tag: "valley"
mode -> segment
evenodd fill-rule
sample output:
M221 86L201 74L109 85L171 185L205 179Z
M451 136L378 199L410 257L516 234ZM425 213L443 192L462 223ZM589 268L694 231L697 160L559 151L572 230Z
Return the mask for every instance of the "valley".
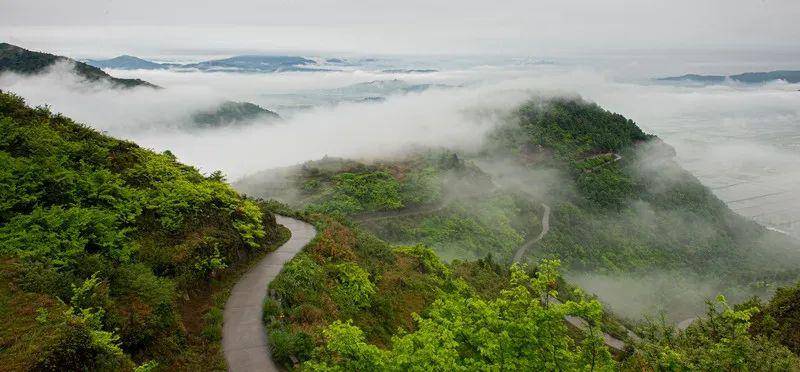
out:
M686 30L670 27L664 35L650 32L656 18L638 29L635 18L617 19L619 4L606 4L575 24L576 9L563 4L508 4L502 10L467 2L458 7L388 3L385 13L343 2L187 6L176 14L137 13L144 5L93 2L68 7L50 4L66 25L23 25L28 4L0 5L0 371L709 371L800 370L800 241L797 234L798 55L750 22L755 48L712 48L714 28L734 28L697 6L690 12L679 3L647 10L668 14L674 8ZM700 36L710 44L685 50L665 39ZM579 38L546 18L560 13L573 27L586 24ZM625 37L596 36L617 27L588 19L616 20ZM208 8L218 9L208 24L197 23ZM275 21L268 28L247 25L255 18ZM743 15L738 6L719 7L719 12ZM635 36L660 47L636 47ZM777 30L785 12L770 13ZM68 22L100 23L85 30ZM691 14L705 14L702 31ZM626 4L624 11L636 13L639 4ZM746 16L764 17L754 8Z

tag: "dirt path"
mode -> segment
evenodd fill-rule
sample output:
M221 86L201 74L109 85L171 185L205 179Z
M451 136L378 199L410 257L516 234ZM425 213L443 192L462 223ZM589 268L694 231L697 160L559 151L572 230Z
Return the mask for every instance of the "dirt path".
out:
M276 215L277 222L292 231L290 239L275 251L270 253L244 275L233 288L224 309L224 320L222 336L222 344L229 371L275 371L279 370L272 360L262 318L264 300L267 294L267 286L281 271L284 264L301 251L303 247L311 241L316 234L314 227L304 222L287 217Z

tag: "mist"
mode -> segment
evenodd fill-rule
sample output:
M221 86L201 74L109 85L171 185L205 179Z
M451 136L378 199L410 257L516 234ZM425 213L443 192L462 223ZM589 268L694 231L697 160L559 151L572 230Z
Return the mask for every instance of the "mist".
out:
M620 78L628 69L658 69L633 62L619 67L566 65L542 66L498 65L474 63L472 68L461 62L450 68L439 59L440 72L424 74L388 74L354 68L346 71L249 74L158 71L110 71L114 76L141 78L166 88L161 90L146 89L111 90L101 83L88 83L73 75L68 66L56 65L48 73L34 76L0 75L0 88L19 94L35 105L48 104L52 109L113 135L126 138L157 151L170 150L182 160L206 172L221 170L233 180L264 169L291 165L329 155L363 159L400 154L411 145L465 149L479 147L485 133L503 120L518 104L533 96L579 95L636 121L645 131L658 135L677 150L677 162L696 176L735 210L770 227L798 235L800 192L794 187L800 180L800 149L796 145L800 121L800 85L775 82L762 85L724 84L702 86L660 85L645 79ZM448 84L454 88L388 96L384 102L323 104L297 111L283 111L281 94L298 95L344 87L356 83L399 78L409 83ZM191 113L217 105L226 100L248 101L276 111L288 119L280 123L257 123L238 129L185 131ZM732 60L720 64L716 71L725 70Z
M54 110L109 134L132 140L156 151L170 150L182 161L196 166L206 172L221 169L232 179L264 169L290 165L327 156L358 158L397 155L412 146L446 146L457 150L479 147L485 132L494 127L494 118L508 112L526 99L527 93L489 88L436 90L392 96L382 103L345 103L314 108L297 113L280 122L256 122L240 128L188 131L184 129L193 112L211 107L227 99L247 100L263 104L256 92L287 91L280 87L299 75L295 89L330 88L361 81L372 81L377 77L373 74L349 73L287 73L267 74L254 78L250 75L163 72L143 74L147 77L162 77L151 81L166 88L159 90L140 88L125 90L112 90L104 83L89 83L74 75L69 65L54 65L48 73L32 76L5 74L0 77L0 88L19 94L33 105L48 105Z
M646 79L622 79L620 69L609 70L596 66L510 66L477 65L473 67L442 68L439 72L414 75L384 73L355 69L344 71L253 74L159 71L109 71L113 76L141 78L165 88L112 89L104 82L87 82L74 74L69 64L57 64L44 74L26 76L9 73L0 75L0 89L20 95L33 105L43 105L92 127L158 151L170 150L182 161L208 173L221 169L231 181L266 169L284 167L329 156L367 161L400 156L418 147L443 148L469 153L481 148L487 133L506 122L519 105L532 97L579 96L635 120L645 131L658 135L677 150L676 162L691 172L734 210L771 228L800 236L800 190L795 186L800 183L800 149L796 145L800 128L800 85L775 82L762 85L723 84L702 86L660 85ZM717 280L679 269L623 277L581 272L567 272L567 278L603 299L613 311L632 319L666 310L674 322L699 314L703 309L703 301L722 291L735 300L768 293L762 288L729 288ZM277 95L300 95L372 81L393 79L422 84L449 84L451 88L389 95L382 102L340 102L283 113ZM256 121L242 127L199 130L191 129L191 114L228 100L252 102L282 114L286 119L278 122ZM536 200L549 202L565 183L558 171L529 172L501 159L477 164L505 188L524 190ZM671 215L671 223L702 232L703 226L682 216ZM646 224L651 214L646 203L632 207L634 219Z
M644 275L640 274L628 275L612 275L583 272L574 272L566 273L565 278L587 291L596 295L615 314L634 321L648 317L657 318L663 315L670 321L676 324L689 318L702 317L706 309L705 301L712 300L719 294L724 294L731 303L738 303L755 296L764 296L770 293L767 288L745 288L741 287L731 288L730 284L711 278L703 277L688 271L675 270L654 272Z

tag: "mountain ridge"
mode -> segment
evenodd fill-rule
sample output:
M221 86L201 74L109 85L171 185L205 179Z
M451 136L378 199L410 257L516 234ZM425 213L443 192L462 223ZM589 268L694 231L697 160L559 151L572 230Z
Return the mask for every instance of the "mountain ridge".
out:
M21 47L6 43L0 43L0 72L13 72L21 74L34 74L43 72L49 67L58 62L65 62L73 65L75 73L80 76L89 81L106 81L111 83L114 87L123 88L145 87L158 89L158 86L140 79L127 79L117 78L110 75L98 68L82 62L76 61L67 57L28 50Z

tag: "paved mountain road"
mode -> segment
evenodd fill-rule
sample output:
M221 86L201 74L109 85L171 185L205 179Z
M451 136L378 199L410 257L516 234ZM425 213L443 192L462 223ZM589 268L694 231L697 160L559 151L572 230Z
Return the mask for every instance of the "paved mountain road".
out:
M550 207L543 203L544 212L541 219L542 230L538 236L523 243L517 250L514 255L513 262L521 262L527 250L538 242L546 235L549 230ZM625 348L625 343L621 340L605 332L602 335L605 344L609 347L622 352ZM571 325L579 329L584 330L589 326L585 320L579 317L568 315L564 319ZM626 330L628 335L631 339L637 341L641 339L630 330ZM561 302L554 297L548 295L548 301L560 304Z
M277 222L292 231L290 239L276 250L270 253L251 269L235 284L225 305L223 319L222 344L229 371L275 371L279 370L272 360L262 318L264 301L267 294L267 286L281 271L285 263L303 249L316 235L316 230L312 225L292 218L276 215Z
M541 220L542 230L539 235L535 238L527 241L522 244L516 251L514 255L513 262L520 262L523 256L529 248L535 244L545 236L549 230L550 207L542 202L542 207L544 208L544 212Z

